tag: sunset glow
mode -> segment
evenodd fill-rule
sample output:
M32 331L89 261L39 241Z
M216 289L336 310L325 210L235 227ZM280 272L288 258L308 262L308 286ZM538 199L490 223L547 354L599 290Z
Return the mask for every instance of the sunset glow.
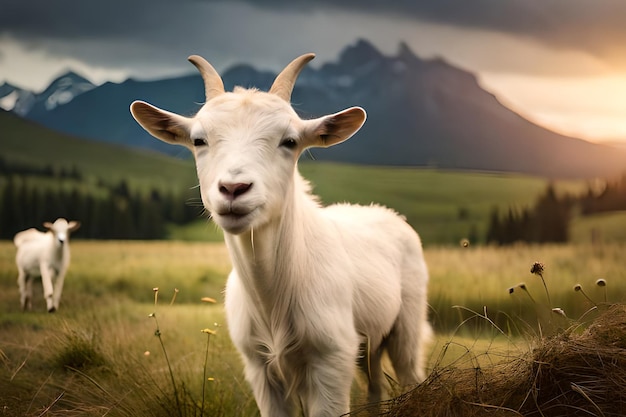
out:
M481 79L481 83L485 89L495 94L502 103L536 123L563 134L597 142L626 142L626 74L621 74L591 77L544 77L498 74L485 74Z

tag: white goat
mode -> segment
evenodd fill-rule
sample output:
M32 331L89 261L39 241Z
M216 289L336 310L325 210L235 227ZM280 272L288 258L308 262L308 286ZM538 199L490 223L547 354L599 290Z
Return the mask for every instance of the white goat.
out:
M349 411L350 390L361 343L370 349L360 361L369 378L369 397L374 402L381 398L384 379L381 363L382 350L387 350L399 382L405 385L416 383L424 379L422 353L431 332L427 319L427 288L428 274L419 237L404 219L391 210L377 205L367 207L342 204L322 208L297 170L298 158L307 147L328 147L344 141L360 129L366 118L364 109L355 107L313 120L301 120L289 104L296 77L313 55L308 54L295 59L277 77L268 93L239 87L225 93L222 80L212 66L201 57L192 56L188 59L200 70L205 83L206 103L193 118L184 117L139 101L132 103L131 112L141 126L158 139L188 147L194 155L203 203L216 223L222 228L233 265L225 290L225 306L231 338L243 357L246 374L263 417L294 416L300 406L307 417L338 416Z
M70 261L69 234L80 227L80 223L59 218L53 223L45 222L44 226L49 230L45 233L33 228L17 233L14 238L14 242L17 247L16 261L18 269L18 284L20 292L22 310L32 310L33 284L34 279L38 277L42 279L44 298L46 302L48 312L53 312L58 309L63 288L64 280Z

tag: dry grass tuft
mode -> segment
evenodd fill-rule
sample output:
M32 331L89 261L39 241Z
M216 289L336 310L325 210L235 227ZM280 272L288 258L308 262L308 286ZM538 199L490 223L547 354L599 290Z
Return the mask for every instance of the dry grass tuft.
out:
M563 416L626 416L626 304L610 305L584 332L577 334L575 327L554 337L537 340L535 347L527 353L487 367L477 367L470 369L460 369L450 366L434 370L426 381L411 391L384 404L381 415L392 417L435 416L439 417L510 416L540 416L544 417Z

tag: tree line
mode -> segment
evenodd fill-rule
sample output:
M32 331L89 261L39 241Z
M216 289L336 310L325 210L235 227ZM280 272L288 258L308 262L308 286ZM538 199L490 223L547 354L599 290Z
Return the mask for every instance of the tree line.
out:
M78 237L92 239L162 239L166 237L166 225L171 223L180 225L199 219L202 213L198 195L185 195L181 193L164 193L155 187L145 192L131 190L127 182L122 180L114 184L108 184L100 179L95 187L82 181L83 175L77 170L41 170L34 168L28 171L29 177L71 178L73 181L66 181L63 186L42 186L41 181L27 180L25 176L0 171L0 209L0 239L12 239L15 233L28 228L35 227L41 230L43 221L53 221L59 217L81 221L82 226L74 235ZM29 167L23 166L22 174ZM60 172L70 172L63 176Z
M585 216L603 212L626 210L626 175L616 181L605 181L600 186L589 184L586 191L577 197L567 193L558 197L553 184L549 184L531 208L518 209L510 207L502 214L498 208L492 209L486 235L486 242L499 245L507 245L517 242L540 243L563 243L569 241L569 232L573 210L577 208L580 215Z

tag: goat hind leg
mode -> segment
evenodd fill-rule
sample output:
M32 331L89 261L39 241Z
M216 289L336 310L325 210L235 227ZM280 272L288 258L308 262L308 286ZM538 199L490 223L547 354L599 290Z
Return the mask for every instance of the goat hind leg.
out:
M32 282L33 280L23 269L19 268L18 277L18 285L20 293L20 301L21 307L23 311L28 311L32 310Z
M425 349L431 338L432 332L430 325L426 319L426 311L421 314L412 315L411 319L405 311L401 313L392 331L386 340L386 345L389 356L400 384L404 386L415 384L423 381L426 377L424 366Z
M358 360L359 367L368 379L368 403L379 403L383 398L383 387L385 383L381 360L382 358L382 347L378 346L374 347L370 346L367 342L361 345L362 351Z

